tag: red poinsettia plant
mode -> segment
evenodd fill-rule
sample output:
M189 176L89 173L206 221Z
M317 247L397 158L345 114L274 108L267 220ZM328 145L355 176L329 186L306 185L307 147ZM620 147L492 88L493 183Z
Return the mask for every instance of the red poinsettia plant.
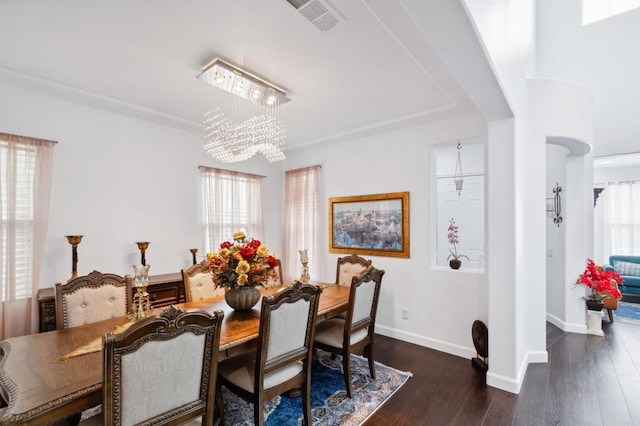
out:
M586 267L583 273L577 278L575 285L584 285L591 288L591 293L587 300L600 301L605 298L612 297L619 299L621 294L617 287L611 285L612 280L619 284L623 281L619 274L612 271L603 271L596 266L593 260L587 259Z
M216 288L224 287L232 289L242 287L264 286L268 279L276 274L277 259L258 239L249 239L243 231L234 232L233 241L225 241L220 244L219 252L207 254L206 270L210 272Z

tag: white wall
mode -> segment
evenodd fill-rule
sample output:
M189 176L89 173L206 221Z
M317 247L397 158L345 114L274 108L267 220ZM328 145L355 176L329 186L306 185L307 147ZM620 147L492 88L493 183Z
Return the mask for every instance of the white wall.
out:
M487 384L518 393L529 362L546 362L544 311L539 303L532 302L541 298L538 275L544 270L544 239L539 237L544 234L544 221L535 215L543 197L543 181L536 178L544 168L544 145L531 140L529 136L526 77L533 73L535 40L534 36L535 6L533 2L510 0L498 2L487 0L464 0L472 16L514 114L513 118L489 122L488 142L487 193L487 267L489 278L489 305L490 367L487 377Z
M559 229L561 241L548 240L545 249L558 245L552 256L560 256L562 260L547 257L541 268L546 268L546 277L551 280L544 288L552 292L544 298L549 304L546 310L546 318L565 331L586 332L584 302L579 298L584 291L573 289L571 284L583 269L585 260L592 249L592 199L590 172L590 142L593 138L592 95L582 86L571 82L537 79L529 79L530 138L532 144L547 145L547 169L555 174L562 187L561 199L563 221ZM536 216L530 220L546 220L547 239L558 234L551 229L547 218L541 214L546 206L536 203ZM539 199L548 198L556 181L546 181L544 192ZM557 157L562 155L562 146L568 151L564 164ZM565 184L560 183L563 176Z
M581 0L541 0L535 2L538 16L537 37L537 77L576 82L589 88L597 101L594 105L595 116L593 146L595 155L599 156L637 152L639 134L637 123L637 112L640 108L640 81L637 77L637 71L640 67L640 56L635 53L640 35L640 8L588 25L581 25Z
M557 226L547 212L546 227L546 304L547 319L561 328L564 320L564 315L567 284L564 279L565 273L565 236L566 224L561 223ZM566 161L569 150L565 147L553 144L546 144L546 199L555 198L553 191L557 184L566 191L566 174L567 170ZM565 193L561 191L560 196L561 204L566 201Z
M336 259L343 255L328 253L328 198L333 197L410 191L410 259L368 256L376 267L385 270L379 306L377 332L465 357L476 356L471 337L471 325L477 318L487 323L487 286L485 273L430 268L433 227L432 193L431 145L447 141L484 135L486 131L486 123L477 114L459 118L330 145L314 146L289 151L283 167L291 169L317 164L322 166L322 183L325 195L321 215L325 220L322 244L319 251L323 254L320 267L321 275L314 278L330 282L335 280ZM408 309L408 320L401 318L402 308Z
M82 275L94 270L123 274L133 274L132 265L140 262L140 253L134 241L151 241L146 257L151 275L176 272L192 263L189 248L199 248L198 255L204 255L203 242L199 164L268 175L264 182L264 196L271 206L266 211L266 232L264 239L277 254L281 248L281 213L283 176L278 166L270 165L260 157L233 165L222 165L211 160L202 149L203 136L90 107L41 95L19 88L3 86L0 101L0 129L4 132L59 141L55 148L50 213L40 288L51 287L57 282L65 282L71 275L71 247L63 236L73 234L85 235L78 249L78 273Z
M45 249L41 289L67 280L71 274L71 247L63 236L76 233L84 235L79 251L78 273L83 275L94 269L128 275L141 256L134 241L151 241L146 257L152 274L177 272L191 263L189 248L198 247L202 256L202 242L199 164L267 175L264 181L265 241L277 254L281 249L284 170L316 164L322 164L324 199L337 196L410 191L411 255L409 259L372 257L375 266L386 270L378 316L378 332L465 357L475 356L470 332L473 321L477 319L487 322L487 282L483 273L429 269L431 230L431 172L430 145L455 139L474 137L486 133L486 123L478 114L328 146L303 148L287 152L288 160L270 165L260 157L237 164L216 164L202 151L202 136L149 122L37 94L21 88L3 86L0 101L0 129L5 132L56 140L49 226ZM335 279L336 254L328 254L328 233L321 243L321 276L313 278L331 282ZM400 319L401 307L408 309L409 319ZM320 217L329 218L326 200ZM329 231L326 218L321 228Z

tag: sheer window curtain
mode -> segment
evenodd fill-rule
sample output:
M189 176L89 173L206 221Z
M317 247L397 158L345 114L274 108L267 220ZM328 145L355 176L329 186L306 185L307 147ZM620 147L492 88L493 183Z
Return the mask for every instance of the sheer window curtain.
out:
M0 306L0 340L15 336L38 332L38 321L37 296L48 220L53 149L55 142L9 134L0 133L0 211L1 215L0 238L1 243L0 276L1 301Z
M636 181L607 183L600 197L605 199L604 220L604 252L607 261L609 255L640 255L640 182Z
M263 176L206 167L200 167L202 179L203 203L203 222L206 253L217 251L221 242L231 239L235 231L244 230L249 237L264 240L264 227L263 222L261 189Z
M318 214L319 180L320 166L314 166L286 172L285 187L284 252L282 258L283 274L287 283L299 278L301 270L298 250L307 248L309 272L312 280L318 280L318 229L319 221Z

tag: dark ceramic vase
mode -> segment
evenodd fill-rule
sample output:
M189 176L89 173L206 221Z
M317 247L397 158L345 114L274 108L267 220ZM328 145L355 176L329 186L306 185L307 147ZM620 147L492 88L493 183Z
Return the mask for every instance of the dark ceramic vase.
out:
M460 259L453 259L449 261L449 262L451 269L456 269L456 270L460 268L462 263Z
M225 292L225 300L230 307L237 311L244 311L252 309L253 307L259 300L261 295L258 289L252 286L240 287L233 289L227 289Z
M586 305L588 310L597 311L602 311L603 307L603 301L599 300L591 300L587 299L586 301Z

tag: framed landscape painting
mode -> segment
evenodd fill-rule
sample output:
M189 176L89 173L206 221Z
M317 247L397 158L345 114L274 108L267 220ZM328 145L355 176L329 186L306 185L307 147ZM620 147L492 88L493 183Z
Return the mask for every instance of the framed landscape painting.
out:
M337 253L372 255L409 258L409 192L391 193L329 198L329 216L330 252Z

